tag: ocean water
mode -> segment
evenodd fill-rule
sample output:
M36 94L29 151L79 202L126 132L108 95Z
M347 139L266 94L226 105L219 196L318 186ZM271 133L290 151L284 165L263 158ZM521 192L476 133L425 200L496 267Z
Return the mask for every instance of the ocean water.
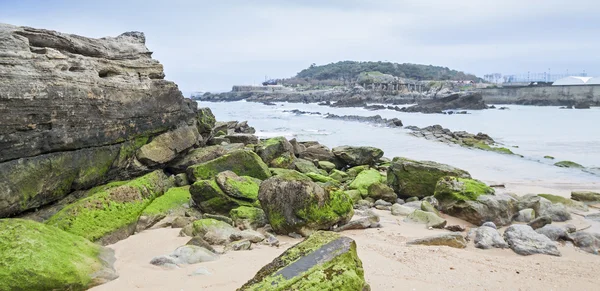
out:
M589 168L600 167L600 108L585 110L561 110L556 107L543 107L508 105L509 110L494 110L472 111L465 115L455 115L404 113L388 110L369 111L361 108L335 108L313 104L279 103L275 106L269 106L258 103L241 101L220 103L200 102L199 107L210 107L219 121L238 120L248 120L249 124L256 128L258 137L284 136L302 141L315 140L330 147L345 145L367 145L381 148L389 158L399 156L422 160L430 160L448 164L467 170L476 178L491 183L509 183L527 185L547 186L565 184L574 189L600 190L600 176L573 169L560 168L553 165L556 161L567 160L579 163ZM438 124L453 131L462 130L472 133L483 132L525 158L445 144L411 136L408 130L401 128L388 128L367 123L326 119L318 115L300 115L284 112L292 109L341 115L381 116L385 118L400 118L405 126L410 125L421 127ZM555 160L543 159L545 155L555 156Z

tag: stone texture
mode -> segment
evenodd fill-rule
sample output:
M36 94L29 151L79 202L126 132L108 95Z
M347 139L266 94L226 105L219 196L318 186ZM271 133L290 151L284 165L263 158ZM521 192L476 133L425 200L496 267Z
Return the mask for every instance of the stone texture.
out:
M508 248L508 244L504 240L495 227L481 226L475 232L475 240L474 238L475 247L483 249L498 248Z
M193 165L207 162L213 160L231 152L237 150L244 148L244 144L240 143L233 143L235 144L220 145L216 145L198 148L192 150L188 153L180 158L170 163L167 168L170 171L174 173L181 173L185 172L188 167Z
M534 231L529 225L512 225L506 229L504 233L504 238L512 250L516 253L522 255L544 254L557 256L561 255L555 243L547 237Z

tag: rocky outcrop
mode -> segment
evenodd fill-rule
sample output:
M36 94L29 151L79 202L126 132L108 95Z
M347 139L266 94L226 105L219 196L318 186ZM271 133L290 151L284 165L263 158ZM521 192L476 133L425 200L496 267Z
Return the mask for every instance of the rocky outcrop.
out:
M173 158L179 153L201 142L202 123L215 123L211 112L197 112L196 103L183 97L175 83L165 80L162 65L151 57L151 52L146 48L144 33L128 32L116 37L93 39L46 30L0 24L0 177L0 217L6 217L56 201L74 190L87 189L114 179L126 179L149 172L158 165ZM170 136L154 137L174 129Z
M414 106L402 108L401 111L406 112L436 113L441 113L446 110L456 109L473 110L478 110L487 109L487 105L484 102L480 93L473 93L466 95L454 94L447 97L436 99L425 100Z

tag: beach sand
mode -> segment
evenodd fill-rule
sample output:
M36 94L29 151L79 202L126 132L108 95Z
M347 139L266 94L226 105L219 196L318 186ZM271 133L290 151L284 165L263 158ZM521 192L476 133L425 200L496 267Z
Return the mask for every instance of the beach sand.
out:
M406 246L405 241L448 231L442 230L428 230L422 225L403 222L403 217L391 215L389 211L374 210L381 218L381 228L347 231L342 233L356 241L365 272L365 278L373 290L598 290L600 282L600 257L580 251L570 244L558 245L563 257L556 257L545 255L521 256L508 249L481 250L474 247L471 241L466 249L457 249L440 246ZM188 241L188 237L178 237L179 229L150 229L108 247L115 249L117 260L115 265L120 277L113 281L91 289L97 291L146 290L176 291L199 290L235 290L253 277L258 270L300 240L278 235L282 244L279 248L256 244L251 251L227 252L216 261L183 266L179 269L167 270L148 264L153 257L168 254ZM588 226L587 222L575 215L571 223L580 228ZM447 216L448 224L470 225L466 222ZM198 268L206 268L211 274L190 276Z

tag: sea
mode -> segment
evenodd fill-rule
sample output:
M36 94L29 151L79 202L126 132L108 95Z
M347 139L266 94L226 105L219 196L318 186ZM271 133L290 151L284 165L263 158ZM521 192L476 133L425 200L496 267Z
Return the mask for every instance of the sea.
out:
M283 136L301 141L317 141L331 148L342 145L373 146L382 149L388 158L399 157L440 162L467 170L475 178L491 184L504 185L517 192L542 192L568 194L572 190L600 190L600 108L584 109L561 109L551 106L540 107L536 106L503 105L507 110L494 109L471 111L466 114L430 114L397 112L393 110L380 110L372 111L361 108L336 108L314 104L289 103L284 102L269 106L259 103L242 101L234 102L201 102L198 107L210 107L218 121L245 120L257 130L257 135L262 138ZM322 115L286 113L294 109L325 114L370 116L377 115L386 118L400 118L405 126L411 125L422 127L438 124L453 131L465 131L475 134L480 132L485 133L518 155L509 155L468 148L427 140L410 135L410 130L360 122L326 119ZM555 161L571 160L586 167L588 171L554 166ZM555 160L543 158L551 155Z

